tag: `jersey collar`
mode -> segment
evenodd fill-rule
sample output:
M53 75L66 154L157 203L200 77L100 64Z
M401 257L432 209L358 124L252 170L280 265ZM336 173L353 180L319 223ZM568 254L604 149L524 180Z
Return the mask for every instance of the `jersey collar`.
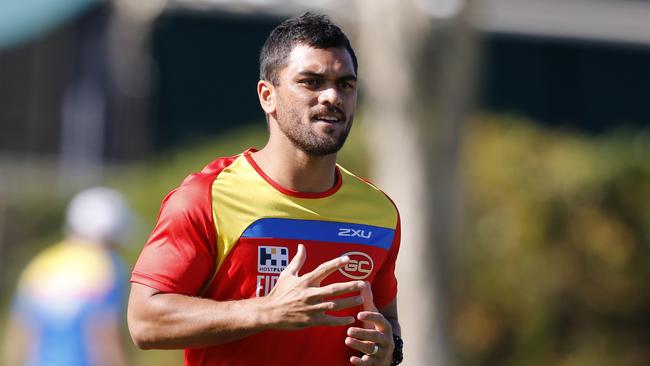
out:
M338 191L342 184L342 176L338 166L335 167L336 171L336 183L328 190L321 192L301 192L285 188L269 177L259 166L251 156L252 153L258 151L257 149L251 147L242 153L249 163L259 175L273 187L280 192L286 195L301 198L324 198L332 195Z

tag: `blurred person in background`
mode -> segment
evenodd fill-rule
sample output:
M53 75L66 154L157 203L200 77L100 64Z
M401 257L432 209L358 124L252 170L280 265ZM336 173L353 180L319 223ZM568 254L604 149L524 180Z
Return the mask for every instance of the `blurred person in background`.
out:
M12 306L12 313L6 336L5 362L8 366L19 365L77 366L94 365L125 365L125 357L122 343L121 330L124 308L124 299L127 281L125 267L115 251L118 244L124 243L133 215L124 197L118 192L109 188L95 187L78 193L71 201L66 210L66 236L64 240L40 252L26 267L20 278Z
M231 157L218 158L199 173L190 176L164 200L157 225L144 248L133 271L128 315L129 329L136 344L143 349L164 349L185 348L185 365L395 365L401 362L400 331L397 315L397 281L393 272L401 238L397 208L381 190L337 165L336 158L352 126L357 97L357 64L353 49L344 33L326 17L309 13L283 22L271 32L261 52L258 97L266 116L270 133L267 145L259 151L253 148Z

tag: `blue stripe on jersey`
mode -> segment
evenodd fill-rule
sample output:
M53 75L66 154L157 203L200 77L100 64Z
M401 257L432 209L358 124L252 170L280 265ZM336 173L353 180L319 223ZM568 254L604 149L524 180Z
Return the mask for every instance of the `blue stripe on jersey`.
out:
M389 249L392 243L395 230L381 227L367 225L337 222L275 218L264 218L256 221L247 228L241 236L244 238L279 238L298 240L307 240L359 244L379 247L385 249Z

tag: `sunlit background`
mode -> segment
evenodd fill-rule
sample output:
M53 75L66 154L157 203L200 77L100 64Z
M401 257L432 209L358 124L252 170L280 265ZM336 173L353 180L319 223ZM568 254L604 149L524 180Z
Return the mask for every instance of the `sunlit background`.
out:
M404 235L398 267L400 316L405 342L406 365L558 365L563 366L650 365L650 181L650 2L626 0L358 0L354 1L224 0L3 0L0 7L0 342L10 336L3 331L20 270L38 251L63 238L63 208L76 191L94 185L106 185L124 192L139 215L130 243L122 252L127 265L132 265L155 222L160 202L183 178L219 156L232 155L252 146L263 147L267 131L255 92L258 73L258 53L269 31L285 18L309 10L328 14L347 31L360 59L361 98L355 129L340 156L341 165L373 180L393 197L401 210ZM124 343L132 365L181 365L181 351L139 351L131 344L124 321Z

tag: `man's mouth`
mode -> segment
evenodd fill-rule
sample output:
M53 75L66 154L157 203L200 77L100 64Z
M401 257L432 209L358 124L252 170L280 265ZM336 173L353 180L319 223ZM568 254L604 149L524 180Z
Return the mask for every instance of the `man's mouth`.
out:
M312 116L312 120L317 121L328 123L337 123L342 122L344 121L344 117L342 115L338 114L320 114L313 117Z

